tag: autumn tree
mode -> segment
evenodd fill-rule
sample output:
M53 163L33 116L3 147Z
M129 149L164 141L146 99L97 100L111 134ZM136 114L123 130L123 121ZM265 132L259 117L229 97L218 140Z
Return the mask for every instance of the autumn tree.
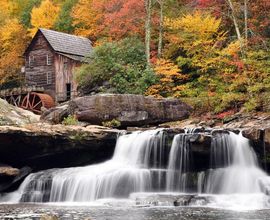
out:
M44 0L39 7L35 7L32 9L31 16L31 23L32 27L30 30L32 36L36 33L37 29L41 27L44 28L51 29L54 25L58 16L59 11L59 7L50 0Z
M158 80L158 84L157 84L150 86L146 92L146 95L149 95L157 97L173 97L177 96L177 92L183 88L180 85L184 83L187 80L188 76L182 74L180 68L169 60L161 59L159 59L156 63L155 62L154 71L157 76Z
M87 37L91 39L93 41L97 40L97 37L100 37L103 29L103 23L104 17L103 15L102 4L104 0L99 1L89 0L79 0L75 6L73 7L71 15L72 15L73 19L73 24L75 28L75 34Z
M118 40L123 38L130 37L134 36L144 38L144 25L145 11L143 1L131 0L108 0L103 4L104 10L104 24L105 28L108 32L108 35L114 40Z
M0 14L0 25L2 25L6 22L4 21L10 17L10 15L11 5L9 1L10 0L2 0L4 1L0 1L0 9L1 7Z
M88 37L94 41L98 39L104 38L108 40L118 40L122 39L126 37L135 36L144 36L144 28L143 28L145 13L143 1L129 0L106 0L98 1L80 0L73 9L72 15L74 20L75 33Z
M222 43L225 39L225 34L220 28L221 23L221 19L217 19L209 14L196 11L195 13L186 15L184 17L177 19L166 19L165 24L169 31L167 35L167 39L169 43L166 49L166 55L169 57L173 57L177 56L177 61L180 68L184 68L189 66L189 71L194 68L199 73L209 72L216 62L217 50L221 47Z
M23 54L23 53L28 41L27 33L23 26L19 22L17 19L8 19L4 25L0 27L0 84L2 89L9 86L15 86L19 84L22 80L20 69L23 63L23 59L19 57Z

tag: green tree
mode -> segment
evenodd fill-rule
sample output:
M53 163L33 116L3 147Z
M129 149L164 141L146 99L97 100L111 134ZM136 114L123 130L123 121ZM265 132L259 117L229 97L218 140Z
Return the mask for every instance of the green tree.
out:
M155 82L155 76L151 70L147 70L147 66L145 57L144 46L140 40L136 38L128 38L117 42L105 43L100 46L95 48L94 52L90 56L90 63L82 66L77 72L76 77L80 87L85 93L89 93L94 87L106 85L104 91L123 93L128 93L143 94L149 86Z
M18 1L22 3L23 2L23 5L21 5L21 13L19 15L20 21L26 28L30 28L31 26L31 12L34 7L38 7L40 5L41 1L42 0L28 0L26 1Z
M73 19L71 15L73 7L77 4L78 0L66 0L63 4L60 11L59 16L55 24L55 29L58 31L69 33L73 33L74 32Z

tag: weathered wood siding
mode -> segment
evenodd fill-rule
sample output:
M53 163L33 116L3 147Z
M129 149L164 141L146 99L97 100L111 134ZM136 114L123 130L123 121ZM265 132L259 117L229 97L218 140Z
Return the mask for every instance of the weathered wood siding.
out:
M42 34L39 34L32 43L30 49L25 55L25 78L27 86L39 86L44 88L46 93L50 94L54 99L55 95L55 71L54 62L55 56L54 52L51 48L47 41ZM51 62L49 65L47 62L48 56Z
M67 84L71 84L71 98L75 97L77 92L77 85L74 79L75 69L77 67L82 64L78 62L69 58L59 54L55 54L54 64L55 66L56 87L56 100L59 102L67 100Z

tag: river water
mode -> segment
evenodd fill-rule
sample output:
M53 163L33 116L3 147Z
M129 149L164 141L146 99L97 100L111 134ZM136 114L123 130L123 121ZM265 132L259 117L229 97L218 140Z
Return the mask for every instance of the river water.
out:
M8 205L0 205L0 219L6 220L11 219L29 219L38 220L45 214L57 216L59 220L138 220L208 220L270 220L270 209L247 211L237 211L198 207L117 207L95 206L70 206L35 204L10 204Z

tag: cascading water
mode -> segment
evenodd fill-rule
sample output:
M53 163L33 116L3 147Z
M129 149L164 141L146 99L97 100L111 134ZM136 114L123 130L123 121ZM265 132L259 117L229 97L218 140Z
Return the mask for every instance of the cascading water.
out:
M123 134L119 136L112 159L104 163L82 167L61 169L53 169L32 174L27 177L17 191L9 194L0 199L0 201L23 202L85 202L94 201L103 198L128 198L132 193L157 192L179 192L183 193L220 195L218 198L223 198L221 194L226 195L240 194L244 195L255 194L263 194L269 184L267 175L259 168L255 153L249 145L248 140L240 135L230 132L221 132L213 131L212 134L209 159L209 165L210 169L207 169L196 172L192 169L193 165L193 155L191 139L195 135L190 131L180 134L175 135L171 143L165 131L161 130L150 130L152 131L136 132L129 134Z
M128 197L131 192L144 192L152 190L154 185L158 190L161 186L162 182L162 166L165 162L165 145L162 131L157 130L155 131L135 132L131 134L121 135L118 139L114 155L112 159L104 163L100 164L83 167L63 169L54 169L40 172L29 175L20 187L18 191L8 196L8 200L19 202L61 202L65 201L74 202L81 202L92 201L100 198L121 197L119 198Z
M175 136L174 137L171 148L169 158L169 163L166 178L166 190L169 191L180 191L185 192L188 179L187 173L189 172L190 168L190 160L191 156L190 147L188 139L189 139L190 135L186 134L179 134Z
M252 148L249 146L248 139L245 138L232 132L228 135L219 135L213 139L211 148L212 152L211 156L212 156L211 164L212 168L217 168L209 171L208 176L206 188L206 193L232 194L233 193L261 193L260 179L264 178L267 176L258 166L256 155Z

